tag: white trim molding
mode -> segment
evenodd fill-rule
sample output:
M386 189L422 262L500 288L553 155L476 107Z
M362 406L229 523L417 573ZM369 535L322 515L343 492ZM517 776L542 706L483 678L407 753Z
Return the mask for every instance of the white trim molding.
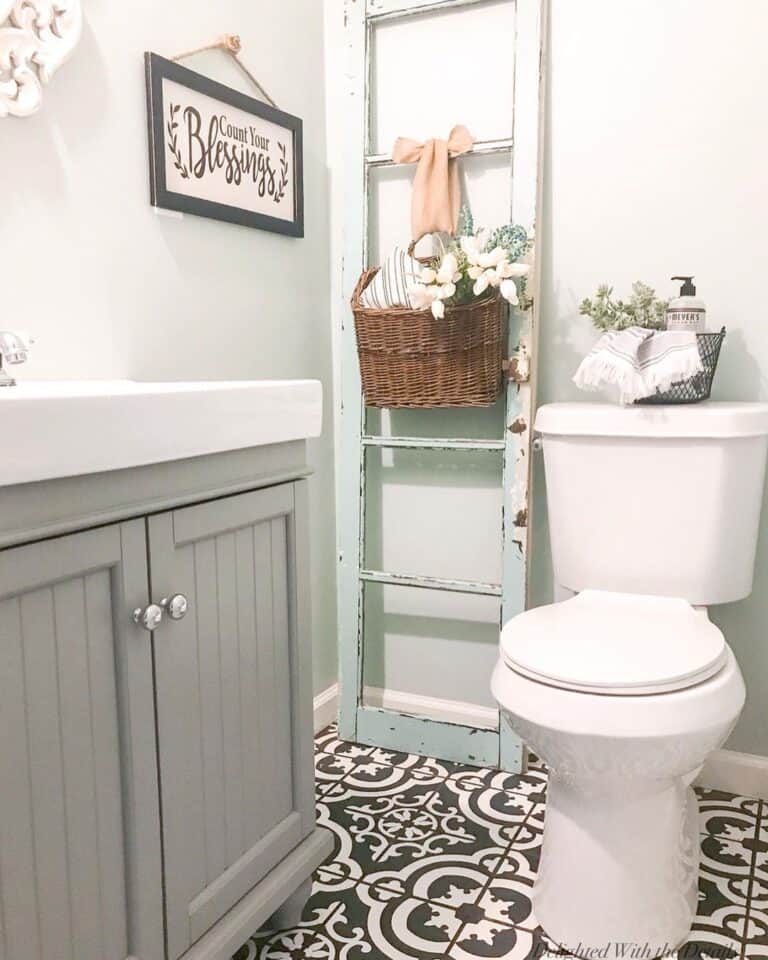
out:
M498 711L494 708L464 702L426 696L403 691L367 686L364 689L363 701L366 706L457 724L491 730L498 729ZM314 697L314 731L318 732L337 719L339 699L339 683L334 683Z
M314 697L313 705L314 711L314 732L317 733L322 730L337 719L338 713L339 683L334 683Z
M696 780L696 784L705 788L716 789L744 796L753 797L768 798L768 757L727 750L717 750L709 757Z
M427 718L439 721L491 730L498 729L498 711L494 708L463 702L382 688L366 686L364 690L363 701L366 706Z

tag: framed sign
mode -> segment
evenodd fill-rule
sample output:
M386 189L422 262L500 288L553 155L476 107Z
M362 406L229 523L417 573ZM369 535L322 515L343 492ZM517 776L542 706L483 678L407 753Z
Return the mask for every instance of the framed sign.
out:
M145 54L148 112L151 203L160 208L198 215L297 237L304 236L302 120L150 52Z

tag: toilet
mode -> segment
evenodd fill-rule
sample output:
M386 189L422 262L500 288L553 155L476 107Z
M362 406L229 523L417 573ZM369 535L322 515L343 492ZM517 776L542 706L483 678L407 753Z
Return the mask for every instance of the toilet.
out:
M560 403L540 407L534 426L543 448L556 602L521 613L504 625L491 689L507 722L550 769L541 860L533 896L535 917L550 939L578 957L657 956L670 952L687 939L696 910L699 848L697 805L691 785L710 754L724 743L742 711L746 689L735 657L707 611L711 605L741 600L751 592L766 463L768 404L707 402L688 406L621 406L593 403Z

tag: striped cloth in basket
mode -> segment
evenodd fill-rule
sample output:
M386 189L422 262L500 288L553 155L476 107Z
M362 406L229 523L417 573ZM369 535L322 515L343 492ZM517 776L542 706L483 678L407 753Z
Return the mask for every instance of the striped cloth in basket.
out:
M410 307L408 290L415 283L423 265L408 254L407 250L396 246L387 258L372 281L363 292L359 304L366 309L384 309L395 306Z

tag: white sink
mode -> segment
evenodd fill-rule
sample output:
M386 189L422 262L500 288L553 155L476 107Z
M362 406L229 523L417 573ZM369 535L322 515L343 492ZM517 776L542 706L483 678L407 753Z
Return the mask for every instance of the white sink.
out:
M0 486L113 470L319 436L321 428L322 385L313 380L151 383L125 381L21 382L15 386L0 388Z

